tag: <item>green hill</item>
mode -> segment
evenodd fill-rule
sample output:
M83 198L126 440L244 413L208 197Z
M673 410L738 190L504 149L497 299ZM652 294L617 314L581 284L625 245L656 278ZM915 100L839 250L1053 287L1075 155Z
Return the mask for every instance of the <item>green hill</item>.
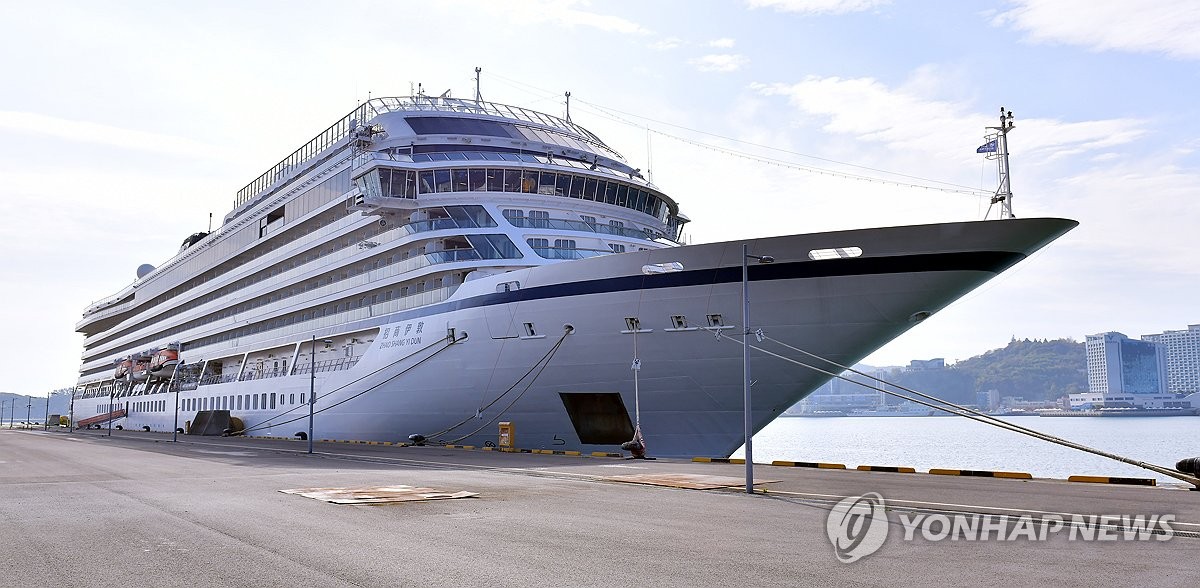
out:
M1070 339L1042 340L1014 340L1005 347L990 351L955 364L953 369L960 370L973 376L976 391L994 389L999 390L1001 396L1012 396L1023 397L1028 400L1051 400L1066 394L1087 391L1086 357L1084 344Z
M892 382L951 402L963 404L977 404L977 392L996 389L1001 397L1012 396L1032 401L1053 400L1066 394L1087 391L1085 344L1068 339L1046 340L1014 340L1006 346L956 363L943 369L893 372L886 377ZM892 405L902 401L894 397L886 401Z

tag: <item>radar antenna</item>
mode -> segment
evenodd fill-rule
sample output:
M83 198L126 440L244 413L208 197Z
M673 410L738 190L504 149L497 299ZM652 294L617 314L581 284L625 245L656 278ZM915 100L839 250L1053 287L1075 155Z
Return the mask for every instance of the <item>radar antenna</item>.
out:
M1007 146L1007 133L1014 128L1013 115L1011 111L1000 107L1000 124L996 127L986 127L991 131L996 131L985 136L987 142L978 148L977 152L986 154L987 158L996 160L998 165L999 185L991 199L988 211L985 215L985 219L994 205L1000 204L999 218L1004 219L1015 218L1012 209L1012 197L1009 158L1009 152Z

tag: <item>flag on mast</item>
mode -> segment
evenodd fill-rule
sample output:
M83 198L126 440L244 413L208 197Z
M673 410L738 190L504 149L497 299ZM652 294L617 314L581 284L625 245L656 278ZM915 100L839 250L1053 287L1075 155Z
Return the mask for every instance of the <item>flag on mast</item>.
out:
M992 139L992 140L978 147L976 151L978 153L989 153L997 151L997 139Z

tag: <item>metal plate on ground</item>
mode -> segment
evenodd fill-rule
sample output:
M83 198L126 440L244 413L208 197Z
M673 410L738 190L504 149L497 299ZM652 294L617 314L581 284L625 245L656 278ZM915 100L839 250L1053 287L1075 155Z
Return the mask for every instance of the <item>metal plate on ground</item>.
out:
M704 490L733 487L740 487L745 485L745 478L692 474L658 473L660 474L635 474L608 476L601 479L612 481L690 489ZM754 484L778 482L778 480L765 480L755 479Z
M463 498L477 496L477 493L464 491L454 492L446 492L434 489L401 485L392 486L347 487L339 488L308 488L279 490L283 493L293 494L337 504L378 504Z

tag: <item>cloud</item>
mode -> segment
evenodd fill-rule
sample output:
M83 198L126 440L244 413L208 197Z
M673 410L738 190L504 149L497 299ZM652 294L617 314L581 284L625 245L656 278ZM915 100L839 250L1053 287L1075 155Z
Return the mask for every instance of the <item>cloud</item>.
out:
M711 54L689 60L688 62L700 71L711 72L719 72L723 73L736 71L749 63L749 59L739 54Z
M672 50L678 48L683 44L683 40L676 37L667 37L655 42L650 45L650 48L661 51Z
M474 10L481 6L494 13L525 24L532 24L548 22L570 27L583 26L615 33L645 35L653 32L638 23L616 16L578 9L577 6L590 6L590 2L576 0L530 1L514 3L485 3L481 5L471 5Z
M733 38L729 38L721 38L710 41L706 44L710 47L717 48L722 48L726 49L731 48L735 46L735 41Z
M69 141L107 145L138 150L209 158L221 156L221 152L216 147L192 140L169 135L119 127L98 123L65 119L36 113L13 111L0 111L0 129L48 136Z
M993 117L977 113L968 102L935 99L913 91L908 87L892 88L872 78L810 77L793 84L755 84L751 87L766 96L785 96L801 115L801 121L820 125L821 130L832 135L848 135L865 142L878 143L893 149L907 149L961 160L973 158L984 127L997 124ZM1075 122L1065 122L1054 119L1020 118L1018 112L1017 124L1021 137L1021 151L1047 158L1064 157L1086 150L1106 148L1131 142L1145 134L1145 121L1125 118Z
M768 7L780 12L793 12L811 15L824 14L845 14L865 11L889 4L891 0L746 0L747 5L753 8L761 8Z
M1027 33L1027 40L1039 43L1058 43L1081 46L1097 51L1116 51L1160 53L1180 59L1200 59L1200 8L1195 3L1172 0L1142 0L1138 2L1095 2L1091 0L1015 0L1016 7L995 16L993 23L1000 26L1007 25Z

